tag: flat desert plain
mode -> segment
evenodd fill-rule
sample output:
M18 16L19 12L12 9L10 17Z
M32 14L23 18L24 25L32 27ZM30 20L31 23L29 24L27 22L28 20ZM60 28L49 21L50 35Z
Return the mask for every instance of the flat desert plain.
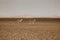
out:
M28 21L28 19L24 19L22 22L20 22L15 19L13 21L9 19L10 20L5 19L1 20L0 18L0 40L60 40L60 20L58 19L59 20L53 19L55 20L48 19L46 22L46 19L43 19L43 21L39 19L37 20L39 21L34 21L33 19L29 19L31 21ZM45 21L44 22L44 20L45 20ZM48 20L49 20L49 21L48 22Z

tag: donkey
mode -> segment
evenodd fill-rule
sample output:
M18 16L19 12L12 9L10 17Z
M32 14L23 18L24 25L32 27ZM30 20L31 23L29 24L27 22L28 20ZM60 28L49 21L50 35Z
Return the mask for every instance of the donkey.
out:
M23 19L19 19L17 20L18 22L19 23L23 22Z

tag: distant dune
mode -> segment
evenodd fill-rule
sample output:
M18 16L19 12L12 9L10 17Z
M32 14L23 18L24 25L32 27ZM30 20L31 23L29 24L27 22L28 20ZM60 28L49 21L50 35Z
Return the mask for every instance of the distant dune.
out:
M60 16L30 16L25 15L21 16L0 16L0 18L60 18Z

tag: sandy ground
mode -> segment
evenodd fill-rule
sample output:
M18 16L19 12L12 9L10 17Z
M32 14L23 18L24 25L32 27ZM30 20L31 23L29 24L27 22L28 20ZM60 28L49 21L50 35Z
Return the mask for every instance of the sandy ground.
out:
M31 22L23 22L19 23L16 21L0 21L0 40L60 40L60 22L35 22L34 24Z

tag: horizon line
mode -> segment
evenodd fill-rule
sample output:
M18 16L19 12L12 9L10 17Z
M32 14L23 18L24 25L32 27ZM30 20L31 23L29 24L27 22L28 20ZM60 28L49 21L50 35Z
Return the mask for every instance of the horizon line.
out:
M36 16L19 16L21 17L13 16L15 17L7 16L3 16L5 17L0 17L1 18L60 18L60 17L56 17L52 16L48 17Z

